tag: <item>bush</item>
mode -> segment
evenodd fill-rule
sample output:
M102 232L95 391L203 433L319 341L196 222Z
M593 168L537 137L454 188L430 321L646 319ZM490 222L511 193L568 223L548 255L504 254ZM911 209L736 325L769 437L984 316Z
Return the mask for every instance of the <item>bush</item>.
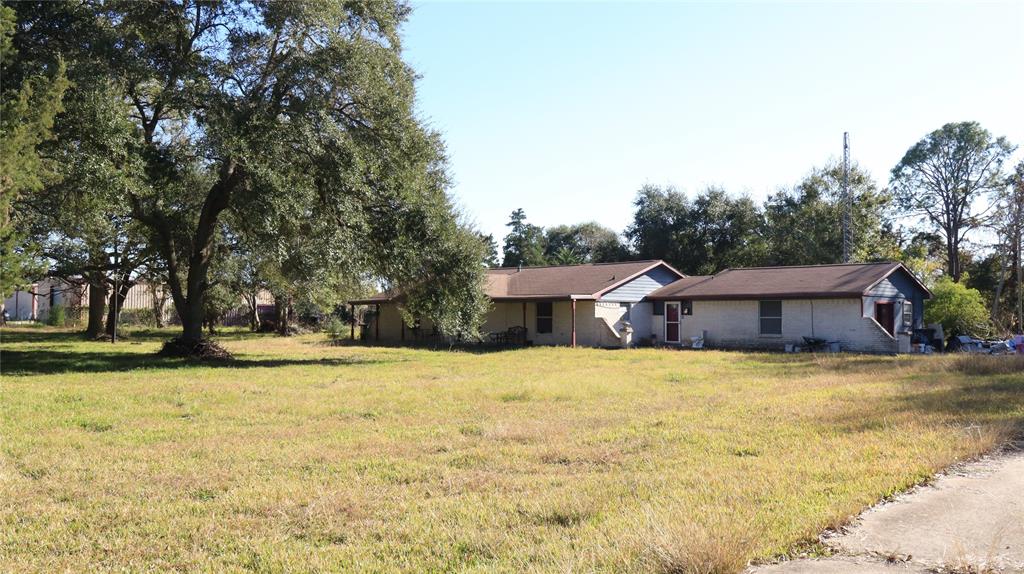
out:
M59 304L53 306L50 310L46 323L51 326L61 327L65 326L67 321L66 316L66 311L64 306Z
M924 317L927 324L940 323L947 336L967 335L978 336L987 335L990 330L989 315L981 294L977 289L970 289L962 283L956 283L945 277L938 281L932 289L933 297L926 302Z
M124 326L147 327L155 328L157 324L152 309L122 309L118 312L118 326Z
M337 343L343 339L345 334L347 325L337 316L332 315L327 321L325 329L331 341Z

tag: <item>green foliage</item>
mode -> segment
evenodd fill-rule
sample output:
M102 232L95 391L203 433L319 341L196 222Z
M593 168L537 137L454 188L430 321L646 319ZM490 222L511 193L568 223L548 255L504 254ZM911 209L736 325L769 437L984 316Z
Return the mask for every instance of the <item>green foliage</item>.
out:
M64 305L57 304L50 308L46 323L51 326L62 327L67 324L66 309Z
M948 336L962 335L983 336L990 331L989 315L983 298L980 292L961 283L954 282L951 277L943 277L931 288L933 297L926 302L924 316L926 324L940 323Z
M325 326L325 330L327 333L330 340L335 343L345 338L350 327L336 315L331 315L327 321Z
M948 123L929 134L910 148L891 172L891 186L897 204L904 210L916 216L930 228L941 234L946 244L947 271L954 281L960 281L961 271L959 252L966 233L985 224L982 210L977 210L976 200L1006 186L1001 166L1015 148L1003 137L995 138L977 122Z
M24 237L26 225L21 214L13 212L14 202L25 194L38 192L46 182L54 179L53 162L45 160L39 152L39 145L51 138L54 119L62 110L62 98L69 85L65 72L64 62L59 59L47 61L45 66L34 69L25 65L13 41L17 20L15 10L0 4L0 75L3 79L0 95L0 205L0 297L5 298L18 286L28 282L31 276L39 273L31 245L26 246Z
M756 265L761 259L764 247L761 239L762 215L757 205L748 197L732 197L720 188L706 188L691 202L687 197L673 188L662 189L656 186L646 185L639 191L635 204L634 220L625 233L633 245L637 256L642 259L664 259L684 273L694 275L714 273L728 267Z
M526 216L523 209L519 208L512 212L509 222L505 225L511 229L504 240L502 267L528 266L542 266L547 264L545 253L547 246L543 228L526 222Z
M841 263L843 250L842 220L845 207L842 192L842 165L834 162L822 168L815 168L792 190L782 190L770 196L765 203L765 237L767 244L766 265L797 265ZM874 181L869 174L855 164L850 168L849 185L853 200L851 257L853 261L895 260L900 257L898 242L886 215L891 206L888 196L879 192Z
M628 259L628 252L615 232L594 221L571 225L560 225L546 229L546 259L555 264L591 263L620 261Z
M501 266L499 257L498 246L492 234L487 234L477 233L478 236L484 245L484 265L489 268L496 268Z
M199 323L216 304L204 301L218 285L212 277L224 250L256 246L287 290L320 289L315 298L321 301L335 285L331 273L359 286L371 281L415 287L420 301L409 305L443 314L434 321L461 332L476 328L459 322L481 317L445 309L478 309L477 295L466 295L481 288L479 258L456 262L451 254L466 252L458 217L445 191L448 184L443 143L414 116L414 73L402 60L400 27L410 11L404 3L197 2L186 0L170 3L41 3L17 5L19 16L34 23L18 36L23 45L65 55L75 81L74 100L84 102L108 88L110 97L101 97L130 128L124 141L104 135L94 139L111 144L110 163L129 177L108 209L124 209L139 228L167 281L187 339L201 337ZM69 125L89 126L87 105L69 111ZM102 195L107 186L89 185L88 195ZM85 151L68 163L88 163Z

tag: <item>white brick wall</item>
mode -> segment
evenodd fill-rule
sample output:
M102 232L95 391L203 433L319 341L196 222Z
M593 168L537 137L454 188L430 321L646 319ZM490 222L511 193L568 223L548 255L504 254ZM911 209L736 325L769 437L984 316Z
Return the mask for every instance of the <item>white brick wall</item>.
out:
M817 299L813 300L783 300L782 336L759 335L758 301L693 301L693 315L682 317L681 336L684 343L689 343L691 337L701 335L702 331L706 332L706 344L713 347L783 349L786 344L802 345L804 335L839 341L843 350L862 352L893 353L899 350L897 341L891 337L873 320L862 316L861 299ZM663 317L655 317L654 328L660 341L663 337Z

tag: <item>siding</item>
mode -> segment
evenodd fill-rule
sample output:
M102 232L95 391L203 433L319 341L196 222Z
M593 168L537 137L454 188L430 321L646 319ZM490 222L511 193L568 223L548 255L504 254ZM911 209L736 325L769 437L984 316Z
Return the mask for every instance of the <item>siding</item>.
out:
M577 301L576 323L577 345L598 347L619 346L618 334L608 327L609 323L615 324L623 318L628 310L616 304L597 307L594 301ZM526 326L528 330L528 339L536 345L570 345L572 340L572 308L570 301L554 301L552 305L553 319L551 333L536 333L536 302L526 302ZM500 302L494 304L481 329L482 334L504 331L510 327L523 325L523 302ZM401 314L395 304L381 304L379 341L389 343L403 343ZM376 325L372 322L367 328L366 341L375 341ZM431 329L429 321L421 320L421 333L430 333ZM404 343L415 342L411 330L406 327Z
M842 298L844 299L783 300L782 336L761 336L759 332L758 300L724 301L693 301L693 314L681 319L681 337L684 344L689 344L690 337L704 335L708 347L782 350L786 344L803 345L803 336L811 336L839 342L843 350L859 352L892 353L899 351L898 343L886 333L872 320L862 317L860 298ZM663 341L663 317L654 317L657 341Z
M659 266L605 294L600 300L604 301L625 302L639 302L647 295L655 290L679 279L678 275L663 266Z

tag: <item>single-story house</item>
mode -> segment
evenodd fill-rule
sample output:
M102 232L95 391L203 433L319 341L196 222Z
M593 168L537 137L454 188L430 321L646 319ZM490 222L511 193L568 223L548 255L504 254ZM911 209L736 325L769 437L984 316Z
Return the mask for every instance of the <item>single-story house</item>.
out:
M626 321L634 330L651 331L652 303L644 301L645 296L683 277L681 273L659 259L613 263L491 269L487 271L485 291L494 305L480 331L484 333L501 333L513 327L525 327L527 338L532 344L607 347L622 347ZM369 305L375 307L376 313L364 336L367 340L394 343L428 340L435 335L433 327L425 317L413 327L404 325L398 307L401 303L401 294L386 292L364 299L349 301L353 305Z
M540 345L614 347L650 344L689 346L693 338L702 338L705 346L721 348L782 349L787 345L803 345L805 336L838 343L843 351L889 353L909 353L912 329L923 327L923 301L931 296L927 288L900 262L728 269L711 276L685 276L661 260L618 263L488 269L485 291L494 305L480 331L499 334L515 327L525 331L527 341ZM429 339L437 334L426 318L410 328L400 317L401 295L391 291L349 303L372 306L377 310L364 335L367 340L396 343Z
M652 332L658 342L670 345L688 345L693 337L702 337L708 347L781 349L788 345L803 345L805 336L839 343L841 350L878 353L905 353L910 352L912 329L923 328L923 301L931 297L930 291L902 264L891 262L872 263L727 269L713 276L687 277L647 295L645 300L653 303Z

